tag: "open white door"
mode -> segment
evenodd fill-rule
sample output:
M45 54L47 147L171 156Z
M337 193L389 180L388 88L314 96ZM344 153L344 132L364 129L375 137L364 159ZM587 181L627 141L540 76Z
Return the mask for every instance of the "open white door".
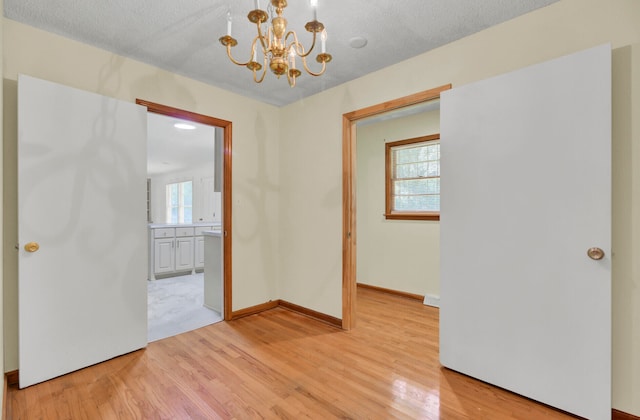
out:
M440 356L442 365L588 419L611 419L611 49L606 45L441 93L441 281ZM605 251L602 260L591 259L586 252L594 246Z
M20 75L18 81L18 133L19 289L19 349L20 387L25 387L120 355L147 346L146 272L147 260L145 195L146 191L146 108L26 76Z

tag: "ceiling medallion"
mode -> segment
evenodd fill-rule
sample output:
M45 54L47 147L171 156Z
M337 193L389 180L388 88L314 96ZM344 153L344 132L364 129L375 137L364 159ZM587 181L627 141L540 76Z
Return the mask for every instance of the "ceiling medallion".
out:
M228 58L235 64L246 67L253 72L254 81L259 84L264 80L267 65L278 78L285 74L291 87L295 86L296 80L302 73L296 66L296 57L300 57L304 71L313 76L320 76L326 71L326 63L331 62L332 56L326 52L326 31L323 24L317 20L317 0L311 0L313 12L313 20L306 23L305 29L313 34L313 40L308 52L298 40L296 32L286 30L287 21L282 15L287 4L287 0L270 0L269 14L265 11L260 9L259 0L254 0L255 9L249 12L248 17L249 21L256 24L258 34L252 41L250 54L251 58L248 62L243 63L234 59L231 53L231 48L237 46L237 40L231 36L232 22L230 13L227 14L227 34L219 39L222 45L226 46ZM320 72L314 72L308 68L306 59L314 50L318 33L320 34L321 46L321 51L316 57L316 62L323 64ZM258 62L258 54L261 54L263 64ZM265 23L271 17L271 24ZM267 28L262 28L264 23ZM257 75L262 71L261 76Z

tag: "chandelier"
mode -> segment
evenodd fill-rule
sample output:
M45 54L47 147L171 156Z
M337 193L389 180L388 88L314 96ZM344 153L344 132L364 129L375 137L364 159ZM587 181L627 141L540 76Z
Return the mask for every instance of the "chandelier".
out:
M307 73L313 76L320 76L326 71L326 63L331 62L332 56L326 52L326 32L322 23L317 20L317 0L311 0L313 11L313 20L306 23L305 29L313 34L312 44L307 52L304 47L299 41L295 31L287 31L287 21L282 15L287 4L287 0L269 0L271 4L270 8L275 9L275 18L271 9L271 26L266 23L269 17L266 11L260 9L259 0L254 0L255 9L249 12L248 19L257 26L257 35L251 43L250 60L243 63L234 59L231 53L231 48L237 46L237 40L231 36L232 21L230 13L227 14L227 34L218 39L226 48L228 57L234 64L245 67L253 72L253 78L256 83L261 83L264 79L266 72L267 64L271 71L279 78L285 74L291 87L295 86L296 80L302 73L296 66L296 57L300 58L302 66ZM315 47L318 34L320 34L321 46L321 53L317 54L316 61L322 64L321 70L315 73L308 67L306 58L311 54ZM262 57L262 64L258 62L258 52ZM263 29L264 22L267 27Z

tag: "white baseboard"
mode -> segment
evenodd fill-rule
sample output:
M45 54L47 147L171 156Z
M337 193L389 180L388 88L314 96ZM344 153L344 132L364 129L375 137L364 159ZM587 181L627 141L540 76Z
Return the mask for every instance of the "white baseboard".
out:
M432 295L426 294L424 298L423 304L429 306L435 307L438 308L440 307L440 297L436 295Z

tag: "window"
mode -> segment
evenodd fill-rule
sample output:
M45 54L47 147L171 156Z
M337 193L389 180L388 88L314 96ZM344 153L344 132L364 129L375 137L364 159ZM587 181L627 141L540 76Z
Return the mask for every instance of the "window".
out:
M192 181L185 181L183 182L167 184L166 187L166 222L175 224L178 223L192 223Z
M386 143L385 148L386 170L386 208L385 215L386 219L435 220L440 220L440 134L435 134L416 138Z

